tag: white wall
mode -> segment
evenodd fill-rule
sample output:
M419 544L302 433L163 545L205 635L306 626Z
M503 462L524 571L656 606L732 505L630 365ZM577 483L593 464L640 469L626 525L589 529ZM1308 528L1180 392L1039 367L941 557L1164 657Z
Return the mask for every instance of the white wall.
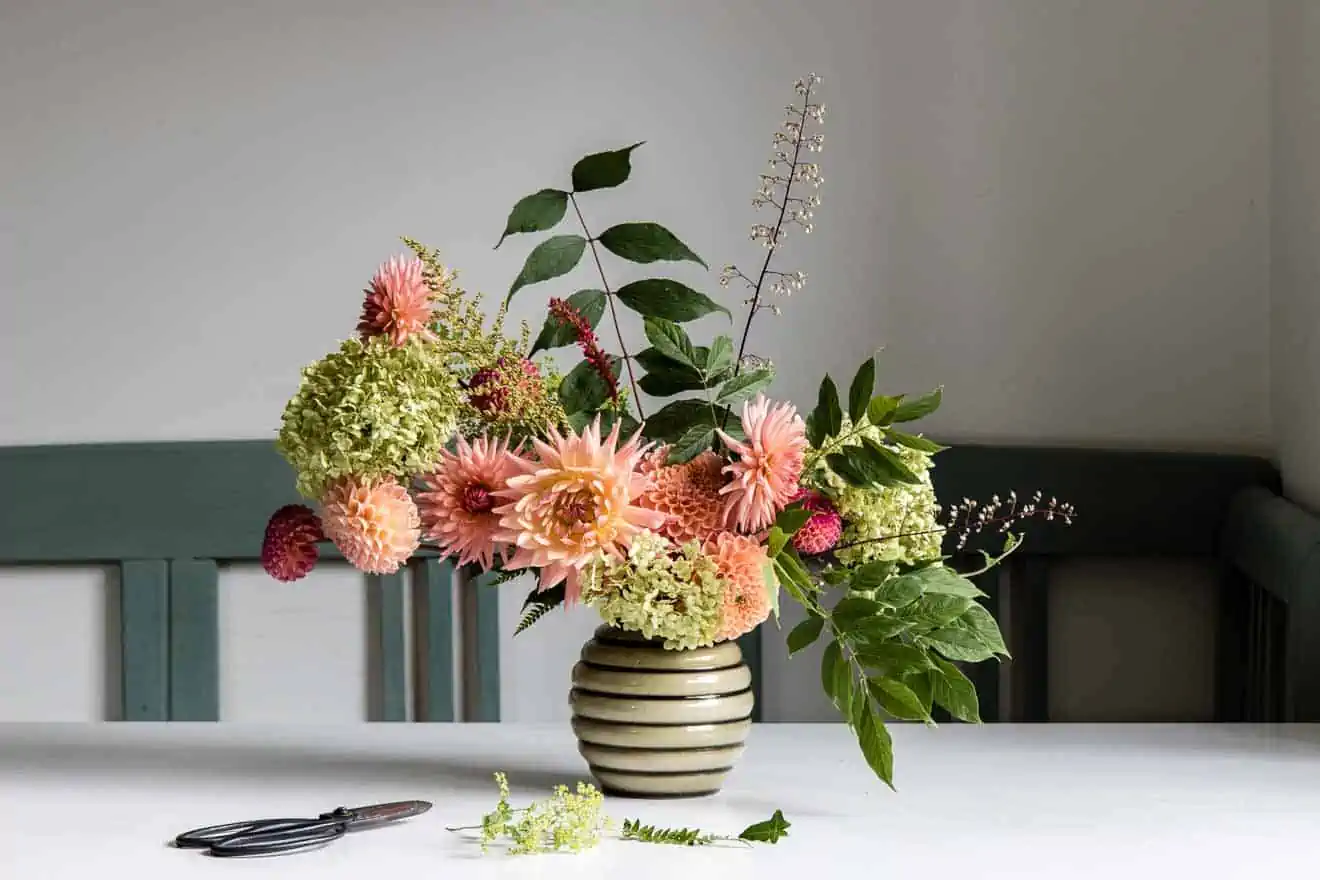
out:
M1303 0L1272 0L1272 57L1273 101L1271 153L1271 309L1274 430L1287 494L1313 510L1320 510L1320 215L1320 6Z
M272 436L299 369L352 332L364 281L406 234L444 248L469 288L502 295L530 245L517 238L492 251L510 204L537 187L560 185L580 154L646 139L627 188L583 200L596 228L627 218L665 222L714 266L757 259L749 202L794 78L814 69L826 79L825 184L815 234L791 240L782 265L810 273L809 289L756 329L753 349L779 363L779 392L807 405L822 371L846 374L877 345L885 385L899 391L946 385L947 408L928 427L954 438L1268 451L1270 434L1267 290L1268 18L1264 3L1193 0L884 0L880 2L443 2L119 3L11 0L0 7L0 117L8 121L0 150L0 444ZM538 322L547 296L591 283L585 265L568 281L524 290L515 314ZM512 713L549 711L535 681L520 682ZM715 294L714 275L681 266L675 273Z

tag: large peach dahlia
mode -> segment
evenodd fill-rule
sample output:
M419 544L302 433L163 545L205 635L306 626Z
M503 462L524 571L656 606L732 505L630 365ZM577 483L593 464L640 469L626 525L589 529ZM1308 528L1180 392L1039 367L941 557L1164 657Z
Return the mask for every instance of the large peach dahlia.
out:
M751 631L767 619L771 606L765 578L765 567L769 559L762 545L753 538L728 532L720 532L706 543L705 551L715 562L720 576L726 583L722 613L716 636L717 641L735 639Z
M392 574L409 559L420 543L420 517L416 506L406 489L390 476L363 478L343 477L332 484L323 500L322 524L325 535L336 545L350 563L362 571L374 574Z
M637 470L647 449L640 447L638 435L618 449L618 423L603 441L598 420L580 433L563 435L551 428L547 443L533 438L536 461L514 460L521 473L507 480L507 488L494 493L506 503L494 510L501 516L502 540L515 545L515 552L503 567L508 570L532 567L541 568L539 588L544 591L564 581L567 602L574 603L580 594L580 571L595 559L621 559L635 536L645 529L657 530L665 521L665 514L635 504L647 487L649 478Z

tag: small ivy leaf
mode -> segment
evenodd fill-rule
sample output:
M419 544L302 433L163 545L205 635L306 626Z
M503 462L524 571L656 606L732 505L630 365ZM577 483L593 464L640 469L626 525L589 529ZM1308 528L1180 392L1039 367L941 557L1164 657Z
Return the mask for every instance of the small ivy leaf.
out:
M568 193L554 189L544 189L525 197L515 204L508 217L505 229L494 248L498 249L508 235L548 230L558 224L565 214L568 201Z
M892 422L904 422L917 420L934 412L940 405L942 401L942 389L938 389L916 398L905 400L897 407L892 416Z
M572 183L574 191L580 193L599 189L617 187L628 179L631 171L630 153L646 142L639 142L630 146L615 150L592 154L584 157L575 164L572 170Z
M770 819L750 826L739 835L739 839L772 844L787 836L791 823L787 821L781 810L777 809Z
M571 325L561 321L553 315L548 314L542 328L531 349L530 354L575 343L576 339L576 331ZM606 306L606 294L601 290L588 289L579 291L569 296L567 301L587 322L593 329L598 325Z
M706 263L671 232L659 224L648 222L621 223L604 231L598 239L602 246L619 257L638 263L651 263L659 260L672 261L684 260L697 263L704 268L709 268Z
M505 301L506 305L518 290L529 285L561 276L569 272L578 264L587 244L586 238L576 235L562 235L552 237L538 245L528 256L520 273L513 283Z
M667 279L654 278L636 281L619 288L615 293L623 305L644 316L660 318L679 323L692 321L714 312L729 314L728 310L706 295L678 282Z
M862 364L855 375L850 387L849 400L849 416L854 424L858 423L867 413L875 383L876 366L874 358L870 358Z

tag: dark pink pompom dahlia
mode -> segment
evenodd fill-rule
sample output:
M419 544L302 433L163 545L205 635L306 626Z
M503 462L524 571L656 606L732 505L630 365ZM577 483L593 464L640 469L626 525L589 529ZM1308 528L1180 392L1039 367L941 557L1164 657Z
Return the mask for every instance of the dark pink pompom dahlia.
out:
M264 570L275 579L284 582L294 581L306 576L315 566L319 557L318 541L324 540L321 521L311 509L303 505L291 504L280 508L271 517L266 527L261 554L261 561Z

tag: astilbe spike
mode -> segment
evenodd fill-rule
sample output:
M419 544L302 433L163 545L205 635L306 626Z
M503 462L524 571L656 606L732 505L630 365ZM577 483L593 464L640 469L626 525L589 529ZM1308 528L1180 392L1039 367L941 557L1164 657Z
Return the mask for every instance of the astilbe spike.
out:
M601 377L607 385L612 400L617 403L618 399L618 384L609 355L601 348L598 337L582 313L566 300L559 298L552 298L549 302L549 311L556 319L574 330L576 342L583 353L585 359Z

